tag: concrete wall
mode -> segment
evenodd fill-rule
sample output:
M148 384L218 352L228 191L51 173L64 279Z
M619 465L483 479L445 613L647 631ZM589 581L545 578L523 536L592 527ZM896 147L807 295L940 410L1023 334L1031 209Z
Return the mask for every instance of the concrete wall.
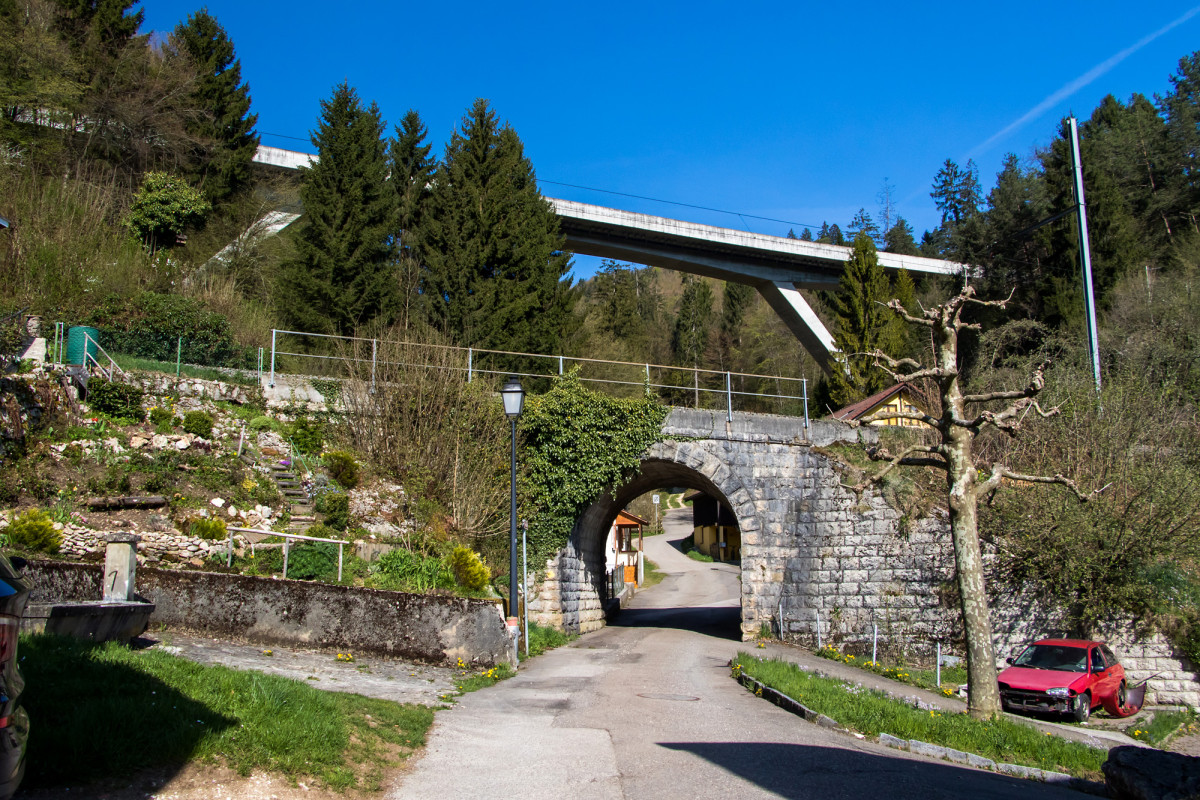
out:
M946 651L961 652L962 637L949 528L943 512L915 522L906 519L876 494L866 493L861 500L842 487L842 475L814 446L873 441L878 431L819 421L805 432L799 419L735 413L731 424L721 412L676 409L664 425L664 439L647 450L639 474L626 485L598 499L577 521L567 546L547 564L546 577L530 610L537 621L584 633L604 625L603 537L617 511L639 494L661 486L685 486L721 499L736 514L742 537L741 629L747 639L765 625L788 640L815 647L819 638L846 651L869 656L876 628L881 656L930 661L939 640ZM1150 701L1200 706L1197 670L1161 636L1138 631L1130 620L1115 620L1099 634L1110 643L1135 681L1163 672L1150 686ZM991 583L997 653L1001 659L1035 638L1074 634L1045 603L1020 589Z
M489 666L508 660L509 643L500 606L490 601L363 589L307 582L201 572L165 570L142 567L137 570L137 596L157 605L150 624L186 628L213 635L241 637L266 644L337 648L399 657L435 663L455 663L460 657L469 664ZM55 562L32 562L24 574L34 581L33 600L46 601L100 599L101 566Z

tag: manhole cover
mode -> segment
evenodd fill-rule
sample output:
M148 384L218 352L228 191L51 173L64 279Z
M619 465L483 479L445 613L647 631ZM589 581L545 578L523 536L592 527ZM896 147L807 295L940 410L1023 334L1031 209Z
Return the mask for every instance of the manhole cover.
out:
M643 698L652 699L676 701L699 701L698 697L680 694L658 693L639 693L638 696Z

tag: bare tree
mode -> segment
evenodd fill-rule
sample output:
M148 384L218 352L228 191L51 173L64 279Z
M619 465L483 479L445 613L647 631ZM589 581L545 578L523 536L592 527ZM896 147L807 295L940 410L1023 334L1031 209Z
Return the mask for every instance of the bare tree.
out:
M1001 711L995 655L978 532L977 508L979 499L998 488L1004 479L1033 483L1062 484L1084 502L1090 497L1065 475L1044 476L1016 473L998 461L988 465L977 463L973 450L974 439L986 425L1014 437L1024 419L1032 412L1043 418L1057 415L1060 408L1043 409L1035 399L1044 386L1045 361L1034 369L1025 388L966 395L960 382L958 339L961 330L979 330L979 324L962 321L962 312L969 306L1004 308L1009 300L986 301L975 298L973 288L968 285L956 296L914 318L896 299L887 305L906 322L932 330L935 366L925 366L910 358L896 359L878 350L868 354L899 383L912 384L930 380L938 387L941 409L938 418L921 411L883 410L858 421L858 425L896 417L920 421L938 433L934 444L914 444L893 455L880 445L868 451L873 460L886 463L881 470L849 488L859 494L899 466L935 467L946 472L949 514L966 643L968 678L968 713L977 718L991 718ZM1008 403L1002 409L993 410L997 403Z

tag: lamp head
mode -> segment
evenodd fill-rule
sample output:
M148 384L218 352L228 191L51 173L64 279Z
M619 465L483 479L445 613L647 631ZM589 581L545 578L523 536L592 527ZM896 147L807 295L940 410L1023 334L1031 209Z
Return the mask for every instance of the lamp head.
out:
M519 417L523 408L524 390L518 378L514 376L510 376L506 381L501 391L506 417L513 418Z

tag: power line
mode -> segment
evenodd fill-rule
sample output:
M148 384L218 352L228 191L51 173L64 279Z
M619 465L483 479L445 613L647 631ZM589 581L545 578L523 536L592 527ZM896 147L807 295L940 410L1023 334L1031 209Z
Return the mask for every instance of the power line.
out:
M640 195L621 192L574 184L560 182L543 179L538 179L538 182L547 184L591 191L631 198L730 215L755 219L808 228L821 227L810 223L805 223L766 217L680 202Z

